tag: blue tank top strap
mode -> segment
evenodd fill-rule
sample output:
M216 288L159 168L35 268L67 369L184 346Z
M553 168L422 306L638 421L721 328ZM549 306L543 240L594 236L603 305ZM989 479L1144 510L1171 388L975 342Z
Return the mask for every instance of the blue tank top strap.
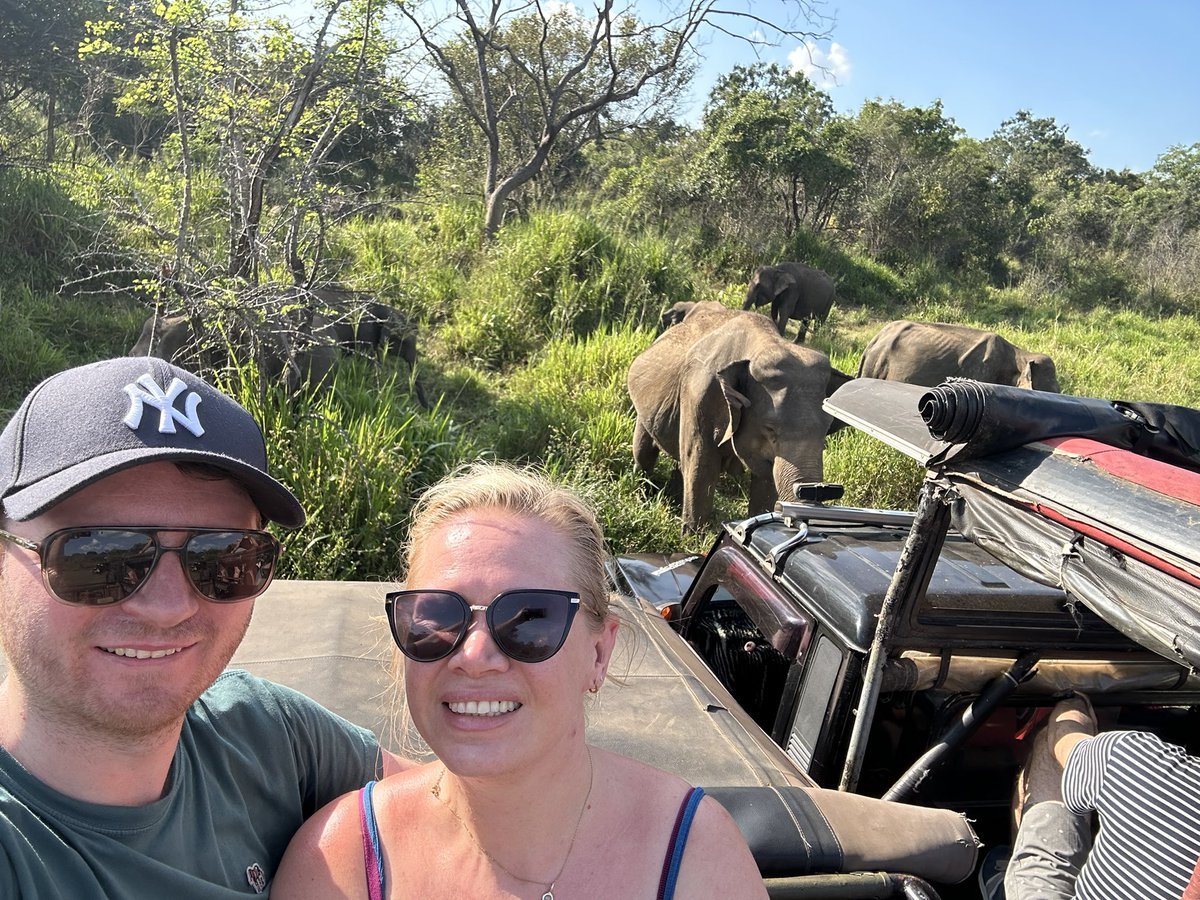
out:
M690 829L697 807L704 794L703 788L694 787L686 796L680 808L672 833L664 863L657 896L658 900L673 900L680 865Z
M385 893L385 876L377 824L373 804L372 796L376 781L371 780L359 792L360 821L364 851L365 872L368 889L368 900L383 900Z

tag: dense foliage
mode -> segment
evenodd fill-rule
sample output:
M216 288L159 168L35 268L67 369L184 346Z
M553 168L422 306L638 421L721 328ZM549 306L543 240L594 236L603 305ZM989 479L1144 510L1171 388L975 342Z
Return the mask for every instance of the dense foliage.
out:
M420 377L437 404L426 411L413 400L409 371L395 359L345 358L329 386L290 394L236 354L216 375L265 422L274 464L309 506L310 523L288 539L288 576L378 579L392 576L413 495L461 462L488 455L540 464L596 500L616 549L683 547L676 510L665 497L666 461L650 484L635 474L629 450L633 419L623 380L630 361L653 339L661 310L677 300L718 299L736 307L754 265L801 259L840 278L832 320L809 341L848 373L883 320L907 317L982 325L1055 357L1066 392L1196 405L1200 312L1200 146L1167 148L1148 173L1100 171L1060 122L1019 109L984 140L966 136L938 101L922 109L878 98L843 116L805 76L766 65L738 67L718 79L696 126L674 121L674 104L690 77L695 39L720 13L711 3L687 3L688 41L671 43L668 25L602 4L595 20L579 18L561 3L489 4L481 17L466 0L396 6L383 0L323 0L303 22L211 0L119 4L14 2L0 14L0 409L11 410L30 386L61 367L127 351L150 311L187 311L216 326L263 284L349 285L401 309L419 328ZM843 430L829 441L825 469L855 503L909 505L919 472L866 436ZM745 498L732 480L717 501L722 515L737 515Z

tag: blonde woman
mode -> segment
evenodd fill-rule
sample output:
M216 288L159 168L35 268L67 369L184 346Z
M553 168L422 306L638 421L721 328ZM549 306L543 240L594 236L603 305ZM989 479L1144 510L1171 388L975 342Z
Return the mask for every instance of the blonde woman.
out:
M273 898L544 898L761 898L766 896L756 865L737 827L722 807L674 775L585 743L584 698L603 684L619 628L605 592L603 537L593 512L573 494L526 470L482 463L431 488L417 505L408 548L406 588L386 597L392 635L404 654L405 691L412 720L440 761L398 775L336 800L306 823L290 846L273 885Z

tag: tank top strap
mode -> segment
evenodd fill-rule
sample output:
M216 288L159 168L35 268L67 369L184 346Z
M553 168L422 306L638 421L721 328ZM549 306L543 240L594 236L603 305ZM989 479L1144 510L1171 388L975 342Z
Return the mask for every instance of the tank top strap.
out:
M686 795L677 815L664 863L657 895L658 900L673 900L680 865L690 829L697 807L704 794L703 788L695 787Z
M372 779L359 792L360 823L363 843L365 871L368 890L368 900L383 900L385 889L385 877L377 824L373 805L372 796L376 782Z

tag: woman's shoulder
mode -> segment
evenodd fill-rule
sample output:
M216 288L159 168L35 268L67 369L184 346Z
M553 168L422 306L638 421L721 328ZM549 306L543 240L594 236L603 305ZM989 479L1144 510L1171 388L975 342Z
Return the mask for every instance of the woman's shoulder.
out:
M765 896L757 866L733 818L722 805L710 797L703 796L694 811L690 824L676 896L713 896L713 886L720 886L719 895L734 898L749 898ZM629 803L636 807L638 820L648 824L657 821L660 829L665 825L669 835L693 792L693 786L683 778L620 754L598 751L606 754L605 758Z
M414 806L428 801L431 786L441 769L440 763L429 763L415 766L390 775L376 783L371 793L371 803L375 817L382 827L393 818L407 819Z
M669 799L683 799L693 787L686 780L674 774L623 754L592 747L593 759L611 772L611 776L628 792L628 796L649 803L661 803Z
M276 878L279 897L315 898L365 895L364 849L363 836L365 794L369 795L371 812L378 822L403 815L404 808L422 791L427 792L431 766L416 766L390 776L367 787L346 793L327 804L305 822L289 844ZM273 897L278 892L273 885Z

